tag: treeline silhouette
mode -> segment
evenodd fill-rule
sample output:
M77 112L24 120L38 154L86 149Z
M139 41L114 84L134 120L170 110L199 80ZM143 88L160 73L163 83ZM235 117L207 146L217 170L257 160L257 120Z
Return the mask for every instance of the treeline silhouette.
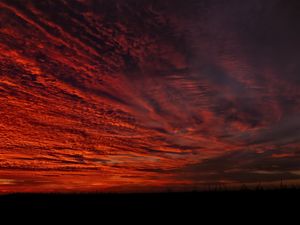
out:
M203 191L177 192L170 190L166 192L152 193L72 193L68 194L62 193L49 193L45 194L39 193L17 193L4 195L0 196L0 209L19 209L17 210L38 209L65 210L96 210L101 209L102 211L111 209L116 210L141 210L145 209L158 210L199 210L203 209L208 210L219 210L227 209L232 204L236 207L244 205L255 205L256 209L268 207L279 207L288 205L299 202L300 190L299 186L290 186L282 185L276 188L266 188L262 186L250 187L244 185L238 190L233 190L219 186L209 190Z

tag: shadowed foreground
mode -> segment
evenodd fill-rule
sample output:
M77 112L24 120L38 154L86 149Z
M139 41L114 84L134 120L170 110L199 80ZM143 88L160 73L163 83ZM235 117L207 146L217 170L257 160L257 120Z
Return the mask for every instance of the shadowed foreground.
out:
M21 211L34 209L51 210L46 212L58 211L62 212L69 211L73 212L77 210L81 212L85 211L102 213L107 211L114 212L135 212L139 211L150 212L172 212L176 211L185 212L196 212L202 215L213 212L228 212L235 210L246 212L245 210L251 210L252 213L261 213L267 210L280 213L299 202L300 189L296 188L281 188L283 189L265 190L261 189L253 190L227 191L223 190L216 191L196 192L168 193L150 193L128 194L36 194L16 194L4 195L0 197L0 209L19 210Z

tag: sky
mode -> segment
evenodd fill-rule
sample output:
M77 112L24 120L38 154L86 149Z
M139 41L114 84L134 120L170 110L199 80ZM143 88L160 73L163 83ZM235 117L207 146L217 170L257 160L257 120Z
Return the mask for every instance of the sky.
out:
M197 190L219 186L232 188L247 185L277 186L282 182L293 185L300 184L300 26L300 2L295 0L183 0L72 0L43 1L35 0L0 0L0 193L29 192L145 192L176 190L180 191Z

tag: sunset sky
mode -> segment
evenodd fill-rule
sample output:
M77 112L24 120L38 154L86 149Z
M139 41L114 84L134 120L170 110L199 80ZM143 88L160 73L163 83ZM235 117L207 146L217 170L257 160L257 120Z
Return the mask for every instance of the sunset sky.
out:
M82 0L0 0L0 193L23 192L127 192L181 190L200 190L213 186L238 187L242 185L279 185L282 180L289 184L300 184L300 1L292 0Z

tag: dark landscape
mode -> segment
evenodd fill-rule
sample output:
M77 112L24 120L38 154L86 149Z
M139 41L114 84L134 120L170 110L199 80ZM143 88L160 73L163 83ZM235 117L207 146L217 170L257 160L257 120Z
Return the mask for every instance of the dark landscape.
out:
M89 193L81 194L83 193L64 194L60 193L42 194L11 194L0 197L0 210L15 210L19 211L38 210L48 210L60 212L76 212L77 210L83 213L88 212L92 213L95 212L129 212L127 211L150 213L144 210L152 210L151 213L174 212L196 212L200 213L219 212L228 212L234 210L237 212L251 209L253 213L268 213L265 211L284 213L288 208L290 213L294 213L297 209L296 205L299 204L300 196L300 189L295 187L287 188L281 188L269 190L265 190L260 187L256 189L245 189L236 191L228 190L215 190L199 192L155 193L118 193Z

